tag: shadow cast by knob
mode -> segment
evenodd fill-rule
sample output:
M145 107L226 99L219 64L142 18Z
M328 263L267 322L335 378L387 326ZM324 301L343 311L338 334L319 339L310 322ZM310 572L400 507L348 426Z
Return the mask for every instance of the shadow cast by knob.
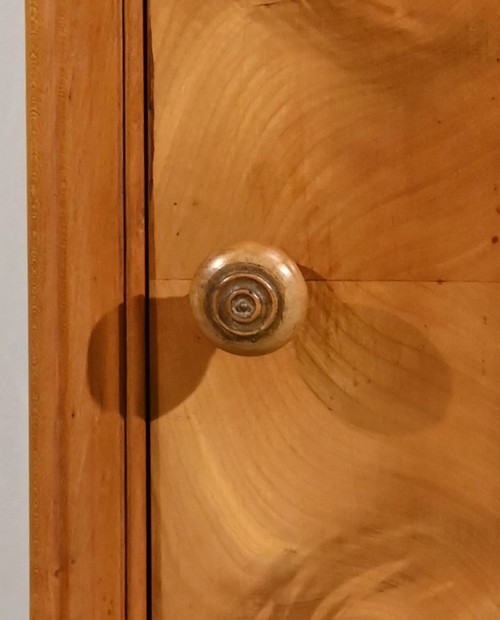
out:
M157 298L150 299L149 305L150 321L150 376L151 420L167 414L184 401L194 392L204 376L215 347L201 333L192 314L188 296L181 297Z
M452 388L449 368L437 349L417 328L396 315L379 308L343 303L328 282L309 282L310 303L306 322L295 339L298 372L310 389L332 413L347 423L366 431L384 435L408 434L436 424L445 416ZM149 303L150 329L149 362L150 418L154 419L171 411L188 398L198 388L216 348L201 333L191 313L188 296L151 299ZM105 412L117 407L116 389L119 390L120 413L124 416L125 386L125 363L124 312L122 305L100 319L93 330L88 347L87 376L91 394ZM120 353L114 363L107 358L117 349L109 343L121 337ZM111 367L116 367L120 381L112 383L104 370ZM143 308L144 298L137 300L137 305Z
M154 419L172 410L196 390L206 370L210 358L215 348L200 332L191 313L189 297L151 298L149 302L149 328L150 338L149 347L136 355L144 355L145 374L144 380L149 389L150 406L149 419ZM125 417L126 407L126 343L124 306L122 304L106 314L96 323L90 337L87 354L87 380L92 397L100 406L103 412L114 413L119 402L119 414ZM131 305L128 321L136 321L137 330L144 330L145 313L147 309L144 298L138 296ZM118 381L112 381L108 371L115 367ZM144 403L138 415L145 416ZM115 344L119 341L119 353L117 356Z
M343 303L333 290L334 286L324 282L309 282L310 305L306 322L295 342L299 371L305 382L326 407L345 422L364 430L383 435L409 434L438 423L445 416L451 392L450 369L434 345L417 328L396 315L379 308Z

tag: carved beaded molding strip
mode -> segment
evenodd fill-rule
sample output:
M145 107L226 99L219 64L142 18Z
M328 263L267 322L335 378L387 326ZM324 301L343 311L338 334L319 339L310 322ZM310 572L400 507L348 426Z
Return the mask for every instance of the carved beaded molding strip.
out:
M144 619L146 615L146 533L144 337L145 266L143 1L28 0L26 5L29 250L30 369L31 618L35 619L86 618ZM133 486L134 502L126 501Z

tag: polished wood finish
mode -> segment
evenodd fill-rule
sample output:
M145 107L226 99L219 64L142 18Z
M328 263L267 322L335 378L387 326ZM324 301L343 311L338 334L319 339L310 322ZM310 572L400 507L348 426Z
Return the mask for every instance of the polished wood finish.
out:
M154 619L323 619L327 618L497 620L500 613L500 427L499 284L351 283L309 282L310 302L307 323L293 344L261 358L243 358L220 351L199 337L196 325L186 311L189 283L157 281L152 289L154 318L153 383L152 460Z
M500 260L499 143L500 62L499 3L493 0L435 1L385 0L361 3L326 0L260 2L256 0L150 0L154 68L152 137L154 145L150 231L152 588L153 620L316 620L358 618L373 620L497 620L500 616L500 354ZM299 263L310 288L308 318L292 343L269 355L252 358L234 356L218 349L201 335L189 310L189 283L205 255L248 238L282 248Z
M29 0L26 5L29 240L30 373L31 616L32 620L128 618L143 620L145 560L144 469L144 316L137 299L144 295L143 150L142 43L133 39L142 36L141 2L127 3L125 16L119 1ZM126 520L126 488L135 487ZM123 31L127 33L124 78ZM130 147L124 160L125 142ZM124 93L128 112L124 116Z
M327 278L365 280L500 280L500 210L499 178L500 88L500 4L494 0L379 0L367 3L332 0L276 1L244 0L151 0L152 43L154 59L154 144L153 193L155 208L153 277L157 279L189 279L205 256L224 246L249 239L281 248L299 262Z
M126 532L126 582L127 620L147 620L147 578L148 572L147 523L147 398L146 394L147 374L146 320L147 312L146 221L146 163L145 70L144 7L142 1L128 1L123 3L124 11L124 126L125 184L125 306L126 328Z
M229 352L241 355L260 355L273 352L291 340L305 319L307 307L307 288L303 276L294 261L279 249L250 242L244 242L213 254L201 264L192 281L190 292L191 309L200 329L213 344Z

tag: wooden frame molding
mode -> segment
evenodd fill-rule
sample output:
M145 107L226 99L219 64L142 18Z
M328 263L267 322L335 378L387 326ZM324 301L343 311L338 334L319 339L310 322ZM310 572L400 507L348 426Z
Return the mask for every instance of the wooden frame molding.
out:
M107 618L140 620L146 617L146 482L144 338L145 296L143 53L142 0L126 1L28 0L26 5L27 69L30 367L31 618L39 620Z
M146 324L147 318L147 183L147 163L146 68L146 1L124 1L124 110L125 254L126 379L126 502L127 510L126 533L126 591L127 619L132 620L143 620L147 617L148 583L148 534L147 407L147 361L148 357Z

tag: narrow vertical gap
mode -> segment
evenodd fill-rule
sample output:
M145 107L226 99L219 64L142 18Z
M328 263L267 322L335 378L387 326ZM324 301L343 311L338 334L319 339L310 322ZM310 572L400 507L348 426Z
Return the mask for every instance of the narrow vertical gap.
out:
M149 220L148 216L150 165L149 149L150 145L148 108L149 92L149 50L148 7L147 0L134 0L142 15L142 67L143 145L142 143L144 181L143 194L144 224L145 228L143 253L144 279L144 339L142 355L144 356L144 374L143 379L144 395L145 439L145 477L144 481L146 500L146 565L146 618L150 619L152 615L151 576L151 519L150 496L150 389L149 381L150 367L149 341L150 337L149 316L149 242L148 238ZM131 510L129 495L129 481L133 475L128 459L131 430L126 416L130 414L128 399L128 381L130 374L135 370L127 367L129 330L133 328L133 317L128 315L131 303L127 271L129 259L138 260L138 256L129 256L129 239L131 232L126 229L131 220L129 212L130 200L128 193L129 161L128 150L132 146L128 143L127 132L130 116L137 109L129 110L128 105L130 79L128 62L130 38L131 34L127 30L131 25L128 20L127 0L122 0L121 5L122 14L121 18L122 98L122 128L123 220L123 309L122 349L125 362L121 379L123 394L123 411L125 416L124 435L125 464L124 469L124 524L126 537L130 534L129 529ZM125 576L124 592L125 596L125 619L129 618L131 614L128 608L129 596L134 594L128 581L132 559L128 539L126 538L124 548Z
M149 237L150 233L149 224L151 163L150 150L150 134L151 130L149 113L151 96L150 87L150 74L149 69L150 57L149 0L143 0L143 46L144 104L143 108L144 116L144 197L145 219L145 315L145 401L146 429L146 483L147 563L147 619L152 620L152 566L151 505L151 472L150 411L150 326L149 303L150 294L149 275Z

